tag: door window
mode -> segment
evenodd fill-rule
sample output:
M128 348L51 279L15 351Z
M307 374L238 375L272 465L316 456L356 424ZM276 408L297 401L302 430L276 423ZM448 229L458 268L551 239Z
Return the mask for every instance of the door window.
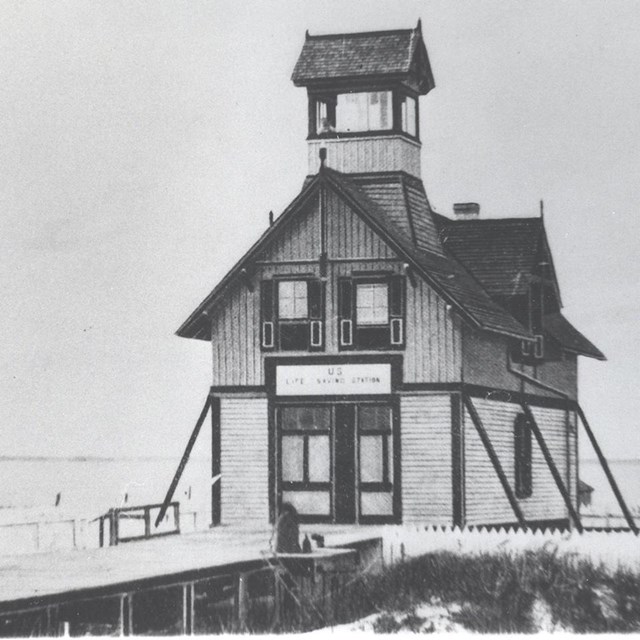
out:
M340 404L280 406L277 410L277 424L280 441L279 452L279 477L281 501L291 502L298 510L303 520L321 519L336 522L366 522L368 517L388 519L394 515L393 484L393 409L389 403L338 403Z

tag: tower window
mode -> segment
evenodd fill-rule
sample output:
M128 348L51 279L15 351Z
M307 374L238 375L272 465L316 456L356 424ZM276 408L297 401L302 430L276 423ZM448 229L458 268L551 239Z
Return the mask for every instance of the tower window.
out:
M402 100L401 105L401 127L403 131L414 137L417 137L417 116L416 99L406 95Z
M337 95L336 120L336 130L342 132L356 132L365 131L388 130L392 128L392 104L391 91L382 91L380 92L366 92L342 94Z

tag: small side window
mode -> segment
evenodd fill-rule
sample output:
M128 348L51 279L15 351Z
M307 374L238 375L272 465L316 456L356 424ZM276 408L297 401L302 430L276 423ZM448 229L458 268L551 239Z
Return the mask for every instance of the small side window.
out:
M517 498L522 499L529 498L532 494L532 442L531 425L524 414L517 414L514 425L515 483L515 493Z
M417 137L417 110L415 97L406 96L402 99L401 106L401 127L403 131L414 137Z

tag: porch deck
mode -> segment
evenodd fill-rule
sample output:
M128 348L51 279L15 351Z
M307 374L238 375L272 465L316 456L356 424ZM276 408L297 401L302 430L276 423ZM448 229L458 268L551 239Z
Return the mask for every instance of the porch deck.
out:
M45 553L17 556L0 556L0 612L18 608L57 602L70 598L91 597L133 589L137 586L151 586L192 579L202 573L263 560L273 557L272 540L273 530L269 527L251 529L227 526L219 526L209 531L154 539L98 549ZM342 525L310 525L301 527L301 533L318 533L324 535L326 546L339 546L379 537L381 526Z

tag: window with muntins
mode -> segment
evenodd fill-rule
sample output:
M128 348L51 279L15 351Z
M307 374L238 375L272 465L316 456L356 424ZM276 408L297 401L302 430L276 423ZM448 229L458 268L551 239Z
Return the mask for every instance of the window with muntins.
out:
M370 349L375 350L404 348L405 341L404 302L405 283L403 276L389 276L375 279L345 278L340 279L338 285L338 329L339 345L341 350L360 349Z
M515 457L514 461L515 473L515 493L517 498L522 499L532 496L532 442L531 425L524 414L517 414L514 425L514 451Z
M300 351L320 351L324 349L324 287L322 281L311 279L279 279L277 280L266 280L261 283L261 346L263 350Z
M338 94L336 109L336 123L335 127L338 132L359 132L385 130L392 130L392 91L378 91L376 92L365 92Z

